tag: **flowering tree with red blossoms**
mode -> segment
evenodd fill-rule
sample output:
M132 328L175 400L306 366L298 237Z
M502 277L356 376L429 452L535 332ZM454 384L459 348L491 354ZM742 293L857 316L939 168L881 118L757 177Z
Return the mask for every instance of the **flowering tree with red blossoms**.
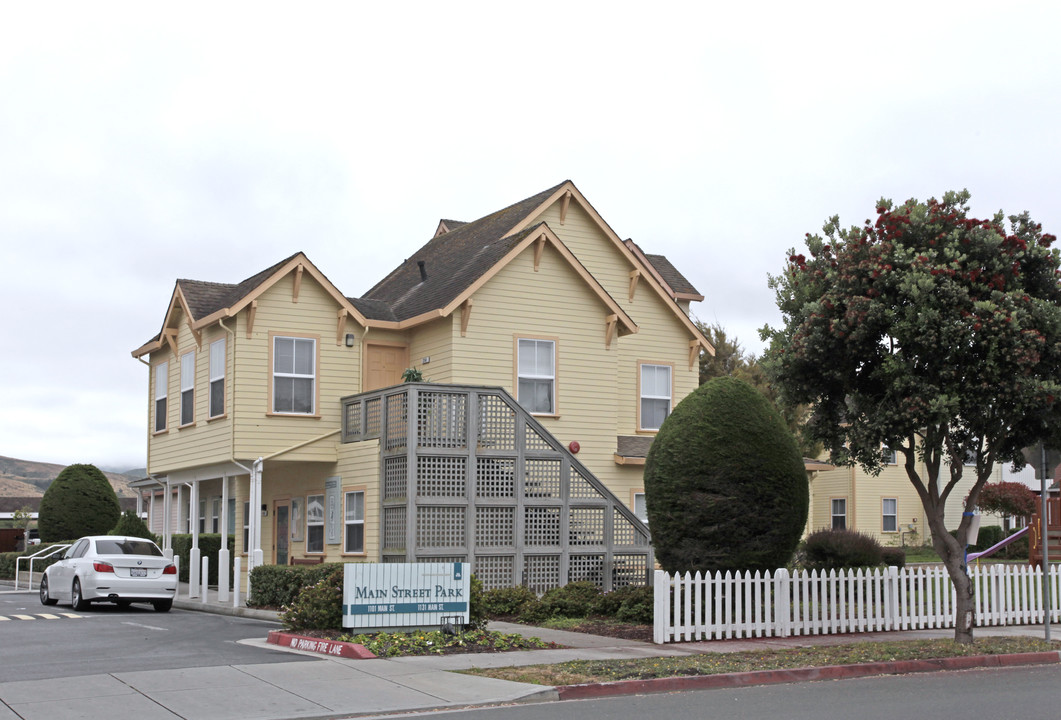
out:
M1021 482L1001 482L984 485L978 500L978 506L982 512L994 513L1015 517L1030 518L1038 509L1039 497Z
M829 450L831 461L879 473L884 461L882 446L895 450L924 507L935 546L956 589L956 641L971 642L975 623L972 585L964 565L964 549L970 518L966 515L953 538L943 523L948 501L965 472L976 473L963 508L970 513L997 463L1025 464L1020 449L1047 435L1061 418L1061 280L1059 251L1050 247L1054 240L1025 214L1011 217L1008 231L1001 213L989 220L968 218L968 191L923 203L911 200L897 207L885 199L878 203L876 220L844 230L835 216L823 227L824 236L806 235L809 258L792 250L783 274L769 279L784 319L781 329L764 328L762 334L771 343L763 362L784 403L812 405L808 431Z

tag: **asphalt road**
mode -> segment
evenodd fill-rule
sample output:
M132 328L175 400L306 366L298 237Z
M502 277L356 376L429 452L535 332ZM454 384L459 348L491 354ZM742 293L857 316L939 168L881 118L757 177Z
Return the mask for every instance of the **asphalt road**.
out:
M616 697L603 699L482 708L463 711L424 713L432 720L566 720L644 720L649 717L670 720L895 720L899 718L930 718L934 720L998 720L1002 718L1057 718L1061 690L1061 665L946 672L769 686Z
M174 609L167 613L157 613L148 605L134 605L124 611L110 604L93 605L89 611L76 613L68 606L42 607L36 593L0 593L0 618L9 618L0 622L0 682L61 678L104 673L311 660L302 656L238 644L237 640L265 637L277 624L264 621Z

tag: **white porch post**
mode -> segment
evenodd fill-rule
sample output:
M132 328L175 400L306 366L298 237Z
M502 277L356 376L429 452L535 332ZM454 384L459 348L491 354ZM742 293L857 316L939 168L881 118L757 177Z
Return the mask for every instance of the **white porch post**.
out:
M136 500L137 500L136 511L138 518L143 518L143 492L144 492L142 488L138 488Z
M173 560L173 554L171 541L172 529L172 489L169 477L167 476L164 488L162 533L163 539L163 553L169 559Z
M199 480L193 480L189 487L189 509L188 516L192 539L189 561L189 585L188 598L199 597L200 569L200 551L198 546L199 532Z
M261 547L261 518L263 458L259 457L255 462L252 471L251 480L253 501L251 507L252 524L250 528L251 536L252 558L249 563L249 569L263 564L263 555Z
M229 596L229 552L227 542L228 535L231 530L228 525L229 477L226 473L222 478L221 486L222 490L221 501L221 520L220 525L221 543L218 558L218 601L223 602L227 601Z

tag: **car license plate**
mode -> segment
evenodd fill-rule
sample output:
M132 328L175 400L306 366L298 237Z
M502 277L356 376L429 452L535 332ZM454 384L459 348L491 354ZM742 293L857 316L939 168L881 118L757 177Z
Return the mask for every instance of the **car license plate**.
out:
M130 577L147 577L147 570L140 568L132 568L130 571Z

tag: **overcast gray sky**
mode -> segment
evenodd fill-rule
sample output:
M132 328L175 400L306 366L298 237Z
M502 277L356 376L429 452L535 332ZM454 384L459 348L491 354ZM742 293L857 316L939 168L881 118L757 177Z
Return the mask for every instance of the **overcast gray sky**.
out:
M348 295L360 295L429 238L440 217L471 220L571 178L618 234L670 258L706 297L693 311L759 352L758 326L779 321L766 275L781 271L787 250L835 213L848 225L870 218L877 198L924 198L967 187L977 216L1027 210L1051 232L1061 233L1057 175L1061 162L1061 4L1049 2L724 3L449 2L426 3L3 3L0 13L0 455L40 461L133 467L145 464L148 398L147 368L129 354L157 332L177 277L234 283L301 249Z

